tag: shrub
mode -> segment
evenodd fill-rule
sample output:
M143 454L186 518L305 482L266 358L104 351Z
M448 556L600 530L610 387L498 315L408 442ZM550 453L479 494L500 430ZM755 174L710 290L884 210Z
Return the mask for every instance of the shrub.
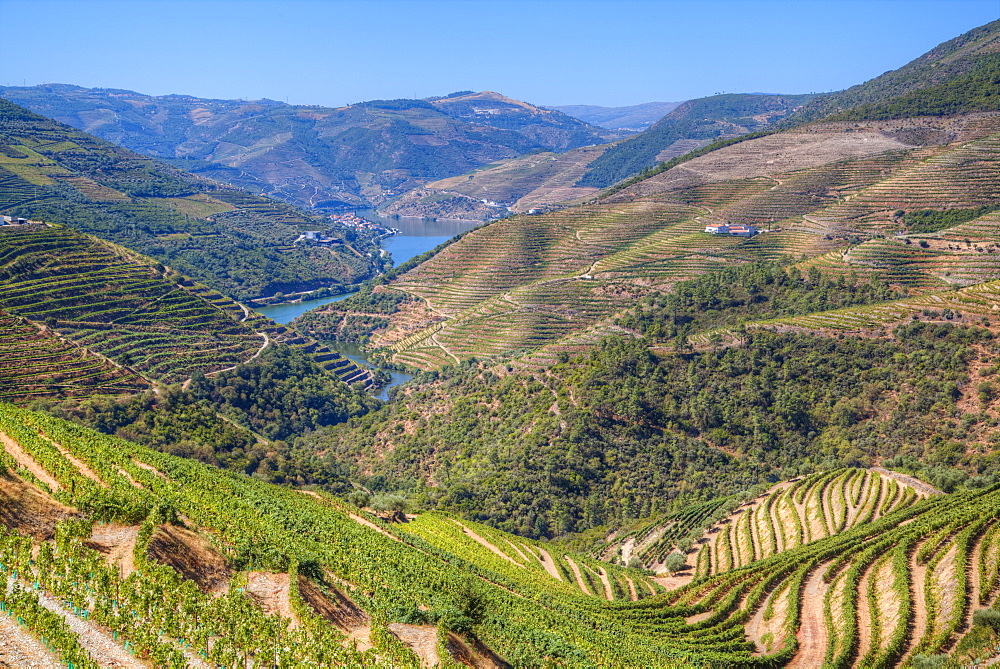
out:
M684 555L677 553L672 553L666 557L664 561L664 568L672 573L675 573L682 570L686 565L686 559Z
M982 609L975 612L973 616L973 625L991 628L1000 633L1000 610L996 609Z

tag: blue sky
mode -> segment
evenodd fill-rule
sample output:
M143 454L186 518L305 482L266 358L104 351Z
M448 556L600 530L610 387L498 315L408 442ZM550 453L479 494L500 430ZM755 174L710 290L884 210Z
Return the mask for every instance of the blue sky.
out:
M288 100L300 104L341 105L374 98L426 97L461 90L493 90L538 104L592 104L616 106L652 101L676 101L723 92L812 92L845 88L902 65L940 43L1000 16L1000 0L590 0L281 0L0 0L0 22L7 37L0 59L0 84L70 83L90 87L125 88L151 94L185 93L202 97Z

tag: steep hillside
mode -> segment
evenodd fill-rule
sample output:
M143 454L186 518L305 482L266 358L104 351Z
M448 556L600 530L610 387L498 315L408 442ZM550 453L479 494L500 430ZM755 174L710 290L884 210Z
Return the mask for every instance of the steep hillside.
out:
M620 107L608 107L593 105L576 105L552 106L551 108L562 112L591 124L611 129L643 131L681 104L680 102L651 102L642 104Z
M942 44L902 67L843 91L818 97L789 119L793 123L817 120L839 112L850 115L852 121L855 117L876 118L904 118L922 113L939 114L998 110L998 102L976 101L974 96L953 107L921 110L912 104L921 97L919 92L934 93L958 80L965 80L978 69L987 68L996 76L996 55L1000 50L1000 19L972 30ZM910 100L910 104L896 110L892 116L887 115L882 106L892 99ZM955 95L955 100L965 96ZM952 90L953 94L961 92Z
M20 346L18 332L35 327L47 336L37 347L45 349L45 367L52 373L69 373L60 358L59 350L69 344L53 338L60 337L114 362L120 370L114 376L167 383L184 381L196 373L216 373L258 357L271 345L295 344L345 380L370 382L371 374L334 352L302 339L218 293L123 248L64 228L36 225L0 225L0 308L23 320L4 333L3 346ZM88 359L87 366L95 381L108 372L98 361ZM118 386L95 384L90 394L114 391ZM35 395L26 392L22 399Z
M709 503L652 520L646 519L635 529L615 532L593 551L605 559L619 558L624 564L635 560L661 571L672 561L678 586L685 579L721 573L875 520L892 512L912 505L927 497L945 494L918 480L900 473L876 467L870 470L854 469L825 471L783 482L742 504L730 499L717 501L713 510ZM692 562L687 568L670 555L681 555Z
M329 232L343 242L328 249L293 244L303 229L327 229L334 227L284 204L193 176L0 100L0 212L62 225L105 238L154 258L235 298L246 299L352 283L371 275L375 267L373 260L354 247L367 251L374 247L374 240L357 236L342 227Z
M681 155L715 140L753 132L775 125L814 97L810 95L725 94L684 102L641 134L615 145L590 164L585 174L579 181L580 186L607 187L668 159Z
M57 398L138 392L148 385L136 374L125 369L99 354L61 338L48 327L0 310L0 401L10 402L48 398Z
M998 396L995 386L996 335L982 326L919 322L900 326L880 337L805 333L739 332L738 346L726 346L723 338L692 349L699 323L737 295L720 295L695 313L668 306L655 321L664 325L643 338L606 338L584 355L559 354L542 369L515 360L463 365L421 376L397 394L395 401L356 421L307 436L302 443L350 462L359 480L377 488L421 491L441 509L471 513L476 518L521 535L551 537L677 511L676 505L738 493L764 481L841 463L874 465L883 459L911 453L932 467L960 467L968 474L998 474L994 437ZM812 291L781 290L770 300L766 284L748 284L761 312L777 301L806 312L835 284ZM658 346L658 335L670 326L671 313L682 334Z
M36 111L146 155L170 159L183 169L304 207L375 206L396 195L439 178L463 173L484 164L537 150L562 151L621 137L556 111L543 109L490 92L453 94L439 99L370 101L339 108L288 105L272 101L207 100L188 96L149 96L130 91L55 85L23 88L0 88L0 95Z
M552 344L568 335L593 342L614 329L608 320L643 296L670 289L676 282L733 265L787 256L815 258L820 270L835 258L857 259L842 268L863 275L873 267L896 268L882 278L911 290L941 289L967 275L969 282L1000 278L990 269L989 254L965 243L939 252L939 264L906 265L904 257L928 256L917 233L908 231L905 217L932 210L963 210L1000 205L997 143L1000 119L991 115L971 115L957 118L814 125L742 142L684 163L595 203L537 216L515 216L472 231L434 257L388 283L388 288L419 299L403 303L371 337L372 344L387 349L394 360L428 370L466 358L505 354L518 349ZM706 224L725 221L754 225L770 231L749 239L704 233ZM896 259L876 266L861 256L866 250L900 249ZM870 240L845 256L846 246Z
M440 514L423 514L406 524L390 523L329 496L280 488L154 452L37 414L0 404L2 524L0 560L9 578L0 598L6 622L4 654L82 666L155 664L173 666L262 662L296 665L523 666L545 661L575 666L816 666L826 659L841 666L894 666L904 659L946 651L973 659L989 656L996 637L988 614L976 612L995 601L1000 540L994 509L999 502L996 487L893 506L881 486L865 485L872 478L858 471L832 472L821 480L845 483L842 503L831 493L817 522L837 523L845 504L860 496L860 508L888 505L884 517L689 583L666 592L645 575ZM762 525L731 544L751 556L769 533ZM789 503L813 498L805 480L790 485Z

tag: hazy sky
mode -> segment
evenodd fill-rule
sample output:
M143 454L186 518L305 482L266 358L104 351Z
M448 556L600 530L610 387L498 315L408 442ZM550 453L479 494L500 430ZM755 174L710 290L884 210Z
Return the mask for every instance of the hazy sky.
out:
M0 24L6 28L0 63L0 84L70 83L88 87L125 88L151 94L185 93L202 97L288 100L300 104L340 105L375 98L426 97L466 89L495 91L540 104L593 104L616 106L652 101L677 101L723 92L809 92L842 89L900 66L945 40L1000 17L1000 0L636 0L632 1L530 0L0 0Z

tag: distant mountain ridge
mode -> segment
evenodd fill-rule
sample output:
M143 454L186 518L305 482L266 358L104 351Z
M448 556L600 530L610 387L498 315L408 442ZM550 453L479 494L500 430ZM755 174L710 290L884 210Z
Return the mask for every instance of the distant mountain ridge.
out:
M562 112L591 124L615 130L628 130L643 131L679 106L682 102L651 102L635 105L616 107L610 107L594 105L572 105L552 106L548 108Z
M463 173L491 162L540 150L563 151L622 137L554 110L544 109L491 92L469 92L425 100L374 100L338 108L293 105L267 100L252 101L205 99L182 95L152 96L120 89L90 89L69 85L0 88L0 95L27 108L146 155L172 160L186 170L302 206L324 208L377 206L389 198L433 180Z
M0 98L0 212L49 223L62 224L130 248L209 285L232 298L247 300L354 283L373 274L382 265L371 251L375 240L284 204L184 172L25 109ZM303 229L325 229L342 241L330 250L294 244Z

